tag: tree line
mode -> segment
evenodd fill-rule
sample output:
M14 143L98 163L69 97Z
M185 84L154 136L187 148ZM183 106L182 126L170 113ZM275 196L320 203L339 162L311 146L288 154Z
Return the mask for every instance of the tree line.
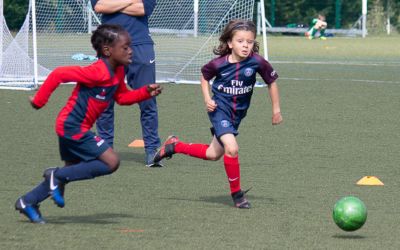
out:
M285 0L264 0L266 7L266 15L269 21L273 21L274 26L284 26L295 23L298 24L309 25L310 21L319 14L325 14L328 25L332 28L350 28L354 26L362 14L362 0L352 0L348 1L342 0L327 0L323 1L317 0L297 0L293 1ZM400 31L400 0L368 0L367 3L368 8L367 27L369 33L381 33L385 31L386 25L389 19L391 27Z
M296 0L292 1L286 0L264 0L265 4L265 10L268 21L273 22L274 26L285 26L289 24L309 24L310 20L319 13L324 14L330 27L338 27L338 23L341 28L349 28L353 26L361 15L361 10L362 4L361 0L353 0L349 1L339 0L327 0L323 1L317 0ZM384 32L388 19L395 30L400 31L400 0L368 0L368 21L367 25L369 33L378 33ZM29 2L28 0L4 0L4 15L10 30L19 30L26 16Z

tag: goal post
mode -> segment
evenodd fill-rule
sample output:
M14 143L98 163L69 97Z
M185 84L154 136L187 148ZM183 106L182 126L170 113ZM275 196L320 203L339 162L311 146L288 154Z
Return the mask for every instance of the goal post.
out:
M24 23L15 36L11 35L1 11L1 22L0 29L2 35L0 39L0 88L33 89L37 82L42 82L55 67L69 65L89 65L95 58L95 52L92 48L90 42L91 32L100 24L101 16L94 13L89 0L29 0L29 8ZM212 52L213 48L218 45L218 39L221 31L230 20L238 18L252 20L255 14L256 0L158 0L155 8L149 19L150 32L155 43L156 61L156 76L157 82L191 83L200 83L200 67L216 56ZM4 0L0 0L1 8ZM267 49L265 44L263 50Z

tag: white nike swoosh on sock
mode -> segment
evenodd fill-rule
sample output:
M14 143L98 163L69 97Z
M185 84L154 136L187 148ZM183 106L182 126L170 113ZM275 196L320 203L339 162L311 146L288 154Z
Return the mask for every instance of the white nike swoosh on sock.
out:
M59 185L54 185L54 171L51 172L50 181L50 188L51 190L55 190L58 186Z
M228 178L229 181L231 182L236 180L240 178L238 177L234 178L230 179L232 178Z

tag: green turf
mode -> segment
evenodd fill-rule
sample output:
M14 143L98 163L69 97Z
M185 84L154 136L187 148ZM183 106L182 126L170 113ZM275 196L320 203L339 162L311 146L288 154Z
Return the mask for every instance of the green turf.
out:
M29 190L40 181L44 168L60 165L56 136L53 131L55 117L71 91L71 86L60 87L53 95L48 106L39 111L32 110L26 99L32 92L0 90L1 123L0 152L0 233L1 249L242 249L400 249L399 179L400 147L399 141L400 105L399 38L333 39L325 41L308 41L303 38L271 37L269 41L271 59L281 78L279 83L284 124L275 127L271 126L271 110L266 88L257 88L247 117L241 125L239 138L243 188L253 187L248 196L254 208L244 211L233 208L222 162L209 162L178 155L166 162L166 168L150 169L143 166L143 151L126 147L134 139L140 137L138 107L117 107L116 148L122 159L121 169L111 176L68 184L66 192L66 207L60 210L50 201L43 202L41 210L48 223L44 225L33 225L12 209L18 196ZM163 139L170 134L175 134L185 141L209 143L209 124L202 100L200 87L191 85L165 85L164 93L158 98L160 122L160 134ZM348 195L358 196L368 208L368 220L360 230L349 233L340 230L333 222L332 209L338 199ZM376 175L386 186L357 186L356 182L365 175Z

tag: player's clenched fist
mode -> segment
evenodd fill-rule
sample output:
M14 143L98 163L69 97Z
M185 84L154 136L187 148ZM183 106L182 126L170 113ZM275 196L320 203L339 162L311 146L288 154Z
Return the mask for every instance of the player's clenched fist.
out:
M163 88L161 88L163 87L159 85L161 84L149 84L148 86L147 84L147 89L148 93L152 96L156 96L160 94L161 93Z
M272 125L278 125L278 124L282 123L283 119L281 113L279 112L274 114L273 113L272 121Z
M217 105L213 99L210 99L205 102L206 108L208 112L213 112L217 106Z

